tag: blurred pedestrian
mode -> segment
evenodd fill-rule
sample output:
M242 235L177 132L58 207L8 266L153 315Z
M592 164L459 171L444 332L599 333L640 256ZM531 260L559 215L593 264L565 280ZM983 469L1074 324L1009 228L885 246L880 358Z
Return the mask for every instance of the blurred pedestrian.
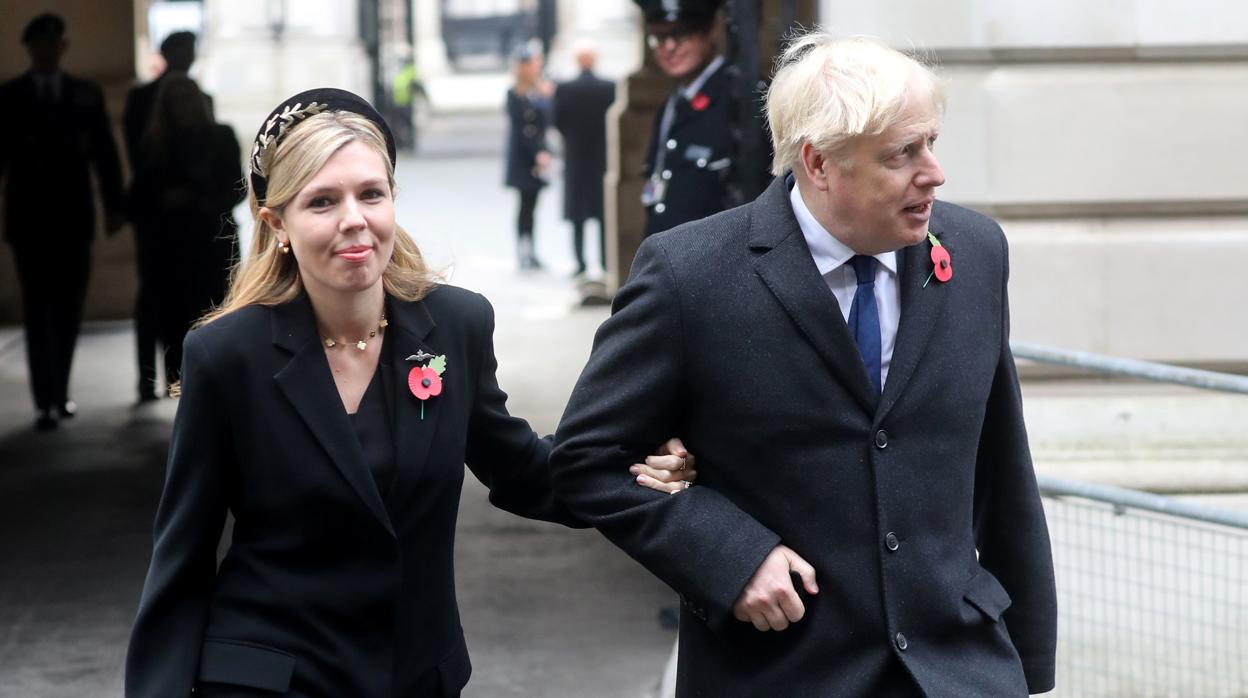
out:
M182 395L173 427L167 474L155 527L155 543L126 660L125 695L129 698L276 696L368 698L458 696L472 671L455 601L454 536L465 465L489 488L491 503L522 516L576 525L550 487L547 464L551 444L506 410L506 394L498 387L492 336L495 312L481 295L443 284L427 267L413 239L397 225L394 203L395 144L383 117L360 97L337 89L317 89L285 99L264 122L252 148L249 200L255 221L251 258L234 280L228 302L186 338ZM680 492L694 476L687 451L672 438L629 479L667 493ZM219 566L217 555L227 512L234 514L230 544Z
M646 212L645 236L719 212L728 206L727 176L732 163L730 81L714 33L714 22L721 0L634 0L643 10L647 43L659 68L676 82L675 89L655 117L645 169L647 178L641 199Z
M150 215L145 216L142 211L133 211L131 217L134 224L137 283L135 310L136 348L139 374L138 397L140 402L156 399L156 360L160 331L159 327L162 290L157 283L164 257L157 248L159 244L156 231L149 229ZM133 171L141 166L140 148L152 118L152 113L161 87L170 76L187 74L195 60L195 34L187 31L172 32L161 43L160 52L166 65L164 71L152 81L132 88L127 96L123 118L123 128L127 155ZM166 374L170 375L179 367L167 357ZM212 98L205 93L204 97L209 114L213 113Z
M543 77L544 57L536 42L530 42L518 48L513 57L513 86L507 91L506 106L509 124L505 181L506 186L516 189L518 197L517 232L517 254L520 269L536 269L542 266L535 254L534 223L538 194L546 186L551 159L546 140L553 86Z
M586 39L574 44L574 55L580 71L578 77L557 87L554 98L554 127L562 133L564 144L564 217L573 225L573 244L577 276L586 272L584 249L584 225L590 219L597 221L599 232L599 258L605 271L605 230L603 224L603 180L606 168L606 114L615 97L615 84L595 76L593 69L598 55L593 42Z
M82 316L91 264L91 248L96 226L91 171L95 173L103 203L106 231L113 234L124 223L121 168L102 91L97 84L62 72L59 64L68 46L65 21L51 13L36 16L25 27L21 39L31 57L30 71L0 86L0 175L5 181L5 236L13 250L23 301L25 337L30 382L37 414L35 425L38 429L56 428L58 419L72 417L77 410L68 393L71 365Z
M183 339L194 322L225 299L229 272L235 259L237 231L232 211L242 196L241 154L235 134L229 126L213 122L205 96L195 81L182 72L165 76L160 82L147 129L137 149L129 206L142 237L142 256L149 267L144 270L145 300L151 305L157 336L164 347L164 367L168 385L177 381L181 365ZM140 401L147 398L154 383L140 382Z

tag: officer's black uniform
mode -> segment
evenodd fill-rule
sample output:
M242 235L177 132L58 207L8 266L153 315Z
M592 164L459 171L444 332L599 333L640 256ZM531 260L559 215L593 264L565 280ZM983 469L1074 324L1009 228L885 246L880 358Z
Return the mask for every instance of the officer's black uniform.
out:
M730 80L721 58L717 58L692 83L678 87L655 115L647 155L642 203L646 211L645 236L722 211L729 206L727 185L732 159ZM634 0L641 8L647 23L665 23L690 30L709 27L722 0Z
M711 74L701 88L691 98L679 90L672 96L674 115L667 133L661 134L661 124L666 106L658 111L654 120L645 171L647 178L658 179L665 190L661 199L646 206L646 236L719 212L728 207L727 179L732 161L732 141L730 133L730 84L726 69L722 65Z

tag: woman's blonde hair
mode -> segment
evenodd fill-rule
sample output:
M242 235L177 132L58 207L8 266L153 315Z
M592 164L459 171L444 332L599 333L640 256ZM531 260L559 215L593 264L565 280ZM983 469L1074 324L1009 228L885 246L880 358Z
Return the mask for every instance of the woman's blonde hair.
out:
M265 201L261 205L253 187L249 187L249 204L255 221L250 252L233 270L229 292L223 304L200 319L196 326L201 326L249 305L278 305L295 299L303 289L297 262L292 254L279 252L276 234L260 215L262 206L280 215L285 207L307 184L334 154L349 143L360 142L377 152L385 163L391 193L395 191L394 171L383 134L369 119L351 112L337 111L313 115L294 126L273 147L277 148L268 167ZM393 252L382 278L386 294L405 301L419 300L441 279L427 267L415 242L402 228L396 225Z
M772 172L778 176L789 170L800 170L802 144L808 142L820 153L835 159L842 158L850 140L861 135L877 135L895 123L911 94L916 92L931 99L938 113L944 110L943 88L938 78L928 67L874 38L862 36L838 39L822 29L795 36L778 59L775 76L765 98L774 154Z

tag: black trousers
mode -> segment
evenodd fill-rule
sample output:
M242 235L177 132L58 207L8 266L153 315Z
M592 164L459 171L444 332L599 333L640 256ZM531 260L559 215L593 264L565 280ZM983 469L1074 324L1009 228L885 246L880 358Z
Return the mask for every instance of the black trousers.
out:
M588 219L572 220L574 255L577 265L577 271L584 271L586 267L584 252L584 225L589 220L596 220L599 228L599 257L604 271L606 267L605 248L605 226L601 219Z
M529 190L518 189L519 207L517 219L517 234L519 239L527 238L532 239L533 235L535 210L540 189Z
M73 356L81 323L91 263L91 243L58 239L55 244L18 242L12 244L22 295L26 349L31 390L36 409L52 409L63 405L68 399L68 386Z

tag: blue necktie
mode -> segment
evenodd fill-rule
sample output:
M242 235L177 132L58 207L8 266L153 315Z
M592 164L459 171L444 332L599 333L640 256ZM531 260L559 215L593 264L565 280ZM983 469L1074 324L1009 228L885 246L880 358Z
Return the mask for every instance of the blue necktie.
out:
M881 336L879 315L874 292L874 284L878 262L874 257L857 255L850 260L857 278L857 287L851 307L848 322L849 328L856 342L877 399L882 392L881 373Z

